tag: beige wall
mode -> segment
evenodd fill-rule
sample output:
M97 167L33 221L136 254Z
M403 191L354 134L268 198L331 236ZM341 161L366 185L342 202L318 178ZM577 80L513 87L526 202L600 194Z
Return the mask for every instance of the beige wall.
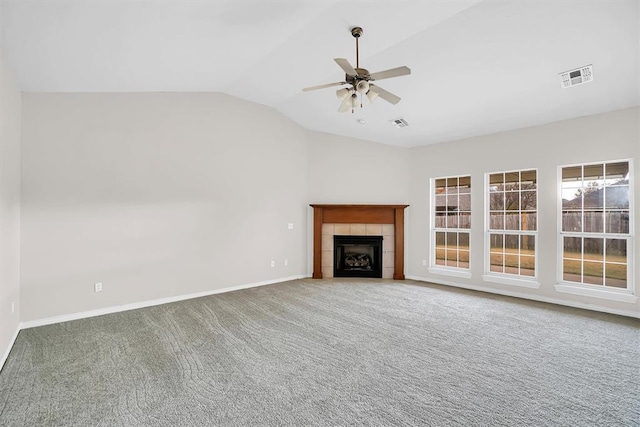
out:
M561 293L555 291L557 262L557 169L558 165L632 158L635 160L635 195L636 207L634 219L637 228L640 223L640 163L640 107L600 115L581 118L458 141L411 149L411 193L410 197L408 247L409 258L407 267L408 275L435 281L442 281L491 290L511 292L557 300L606 307L625 312L640 313L640 303L632 304ZM483 281L483 181L485 172L523 169L538 168L539 204L539 230L538 243L540 288L535 290ZM471 279L463 279L431 274L421 261L429 258L429 179L436 177L470 174L472 181L472 218L470 266ZM636 293L640 293L640 267L635 266ZM637 261L640 250L636 245L635 258Z
M403 204L407 201L409 194L409 151L405 149L357 139L316 132L309 132L309 199L311 203Z
M20 161L21 117L21 94L12 74L0 51L0 367L4 360L3 356L8 349L10 343L18 328L20 316ZM13 303L15 311L10 310Z
M22 317L24 321L198 292L306 274L307 132L272 109L222 94L23 94ZM93 282L103 282L103 293L95 293Z

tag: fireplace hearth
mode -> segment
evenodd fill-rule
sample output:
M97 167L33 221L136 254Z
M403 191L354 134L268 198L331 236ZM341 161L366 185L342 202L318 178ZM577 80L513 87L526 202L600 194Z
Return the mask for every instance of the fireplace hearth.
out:
M382 236L354 236L334 235L334 266L333 277L351 277L382 278Z

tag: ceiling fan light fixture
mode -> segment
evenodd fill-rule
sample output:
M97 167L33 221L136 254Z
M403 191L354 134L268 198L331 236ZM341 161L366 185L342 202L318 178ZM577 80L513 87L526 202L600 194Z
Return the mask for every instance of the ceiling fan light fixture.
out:
M372 103L378 98L379 94L376 92L372 90L369 90L366 94L370 102Z
M348 88L343 88L336 91L336 95L340 101L342 101L349 95L350 91Z
M356 86L356 91L362 95L366 94L369 90L369 85L368 81L364 80L359 80Z
M358 106L358 98L356 94L354 92L351 96L351 102L352 108L357 108Z

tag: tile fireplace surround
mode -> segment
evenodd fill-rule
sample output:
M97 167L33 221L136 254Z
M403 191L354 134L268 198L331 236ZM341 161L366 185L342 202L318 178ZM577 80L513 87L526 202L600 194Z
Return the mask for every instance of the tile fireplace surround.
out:
M333 277L333 235L383 235L383 278L392 278L396 280L404 280L404 209L409 205L344 205L310 204L314 209L313 278Z

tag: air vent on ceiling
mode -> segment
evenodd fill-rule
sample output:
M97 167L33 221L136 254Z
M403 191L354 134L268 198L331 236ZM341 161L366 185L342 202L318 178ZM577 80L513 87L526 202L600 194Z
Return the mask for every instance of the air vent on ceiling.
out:
M398 118L390 121L395 127L400 128L408 127L409 125L407 121L405 119L401 118Z
M576 69L560 73L561 87L566 88L589 82L593 80L593 74L592 65L588 65Z

